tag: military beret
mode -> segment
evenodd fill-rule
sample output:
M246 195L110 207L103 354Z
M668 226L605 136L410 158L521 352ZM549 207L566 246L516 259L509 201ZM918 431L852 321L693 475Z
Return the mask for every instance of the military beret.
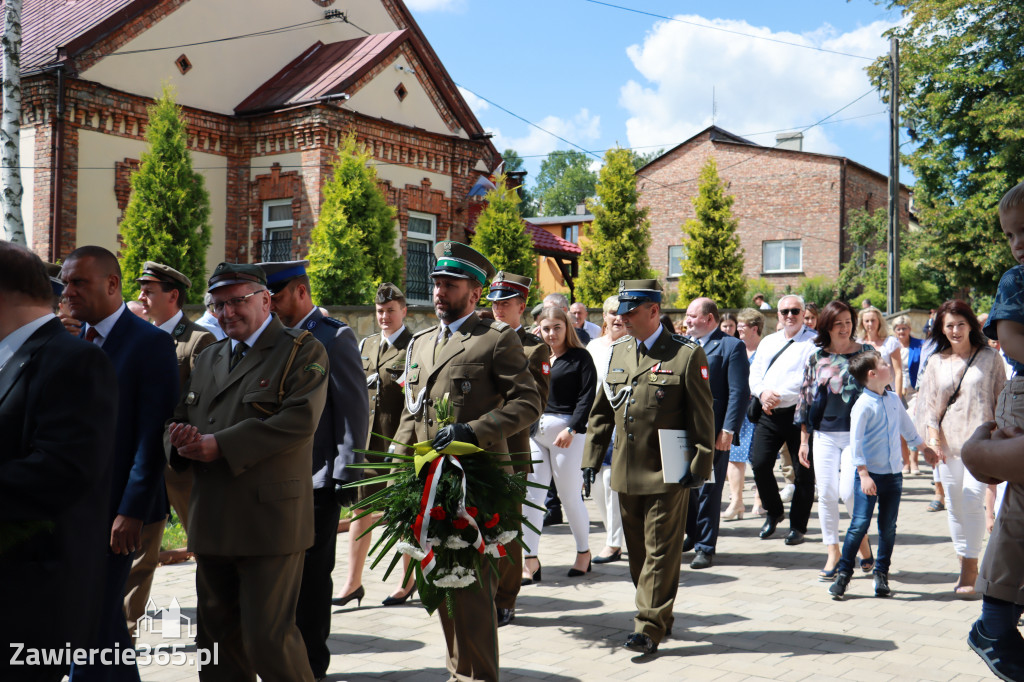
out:
M528 298L532 278L527 277L503 271L499 271L495 276L490 286L489 292L486 297L488 300L495 301L505 300L516 297L522 297L524 300Z
M306 268L310 265L308 260L295 260L297 261L264 262L256 264L266 273L267 285L272 294L276 294L285 288L289 282L293 279L307 274Z
M660 303L662 296L662 288L659 281L652 279L644 280L620 280L618 296L619 303L616 314L621 315L631 312L644 303Z
M208 292L224 286L245 283L267 285L266 275L262 268L255 264L222 262L217 266L208 282Z
M495 269L487 258L469 246L458 242L450 241L442 241L435 244L434 253L437 262L429 277L443 276L464 279L475 279L484 287L495 274Z
M188 290L191 286L191 280L186 276L180 272L169 266L151 261L144 262L142 274L135 281L140 283L149 282L158 282L168 284L177 287L183 287Z

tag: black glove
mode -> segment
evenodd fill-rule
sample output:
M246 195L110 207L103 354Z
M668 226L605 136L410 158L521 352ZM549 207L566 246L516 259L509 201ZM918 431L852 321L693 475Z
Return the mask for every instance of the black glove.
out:
M441 451L451 443L456 441L468 443L474 445L479 444L472 429L469 425L458 423L442 427L435 436L432 442L433 449L437 451Z
M590 467L586 467L582 469L583 477L583 494L584 498L590 498L591 494L591 488L596 479L597 469Z
M336 502L343 507L352 507L357 501L357 494L358 488L354 487L350 488L345 488L346 482L340 481L334 481L334 494Z

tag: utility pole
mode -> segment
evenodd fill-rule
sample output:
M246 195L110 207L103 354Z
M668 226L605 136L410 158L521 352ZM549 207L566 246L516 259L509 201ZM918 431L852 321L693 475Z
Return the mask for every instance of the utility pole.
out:
M899 225L899 42L894 36L890 41L889 69L890 73L889 123L890 131L888 205L888 240L887 314L892 315L900 309Z
M2 91L3 96L2 117L0 121L0 157L2 161L2 178L3 228L3 239L26 246L26 241L21 208L23 189L20 174L20 128L21 106L20 52L21 44L21 25L20 20L22 0L5 0L4 31L0 43L3 52L2 69Z

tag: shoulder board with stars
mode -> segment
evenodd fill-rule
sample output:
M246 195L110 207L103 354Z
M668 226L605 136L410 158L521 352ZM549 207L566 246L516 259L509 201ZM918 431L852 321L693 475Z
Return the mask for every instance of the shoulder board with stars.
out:
M681 344L690 348L694 348L699 347L699 344L688 337L677 334L672 334L671 338Z

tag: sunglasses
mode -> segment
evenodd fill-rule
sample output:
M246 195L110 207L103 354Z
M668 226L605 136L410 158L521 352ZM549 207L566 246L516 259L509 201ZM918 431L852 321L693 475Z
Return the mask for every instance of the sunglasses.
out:
M796 316L802 312L802 309L798 308L788 308L786 309L780 309L779 311L780 315L785 316Z

